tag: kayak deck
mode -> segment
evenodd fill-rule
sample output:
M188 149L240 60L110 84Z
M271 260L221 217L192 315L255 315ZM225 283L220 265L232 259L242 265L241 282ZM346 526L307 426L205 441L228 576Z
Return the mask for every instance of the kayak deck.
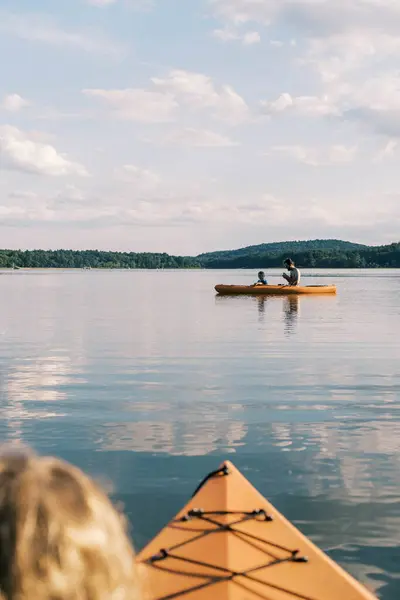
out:
M375 600L372 594L327 556L278 512L228 460L218 469L204 479L189 502L178 514L137 556L137 560L146 600L169 600L182 598L192 600Z
M336 294L336 285L318 285L300 286L278 285L259 285L253 286L217 284L214 289L221 295L288 295L311 294Z

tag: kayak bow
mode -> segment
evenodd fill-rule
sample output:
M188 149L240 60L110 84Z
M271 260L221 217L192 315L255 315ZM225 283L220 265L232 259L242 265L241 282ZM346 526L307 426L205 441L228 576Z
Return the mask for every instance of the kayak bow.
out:
M189 502L178 514L136 557L142 572L145 598L149 600L169 600L182 598L194 600L377 600L372 594L318 548L277 511L230 462L226 461L219 469L206 477L197 489Z

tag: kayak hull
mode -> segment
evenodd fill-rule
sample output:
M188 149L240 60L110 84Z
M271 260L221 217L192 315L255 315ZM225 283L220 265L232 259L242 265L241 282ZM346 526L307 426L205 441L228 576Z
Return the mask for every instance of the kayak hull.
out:
M137 560L144 596L148 600L215 600L377 600L372 594L318 548L275 509L230 462L226 461L220 468L209 475L202 483L189 502L171 521L137 556Z
M336 285L320 285L300 286L278 285L260 285L254 286L218 284L214 287L218 294L223 295L308 295L312 294L316 295L325 294L336 294Z

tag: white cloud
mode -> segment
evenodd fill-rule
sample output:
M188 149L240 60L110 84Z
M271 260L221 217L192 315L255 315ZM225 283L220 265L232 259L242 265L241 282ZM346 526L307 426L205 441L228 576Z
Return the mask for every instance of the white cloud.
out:
M142 10L147 10L153 7L154 3L154 0L125 0L124 4L135 9ZM90 5L101 8L111 6L117 3L120 0L85 0Z
M87 0L87 1L90 5L102 7L105 6L109 6L116 3L119 0Z
M241 39L241 37L236 30L227 27L223 29L216 29L212 32L213 36L223 42L227 42Z
M390 137L400 137L400 75L396 72L388 72L375 76L370 75L368 78L359 80L345 78L328 85L326 94L319 96L293 96L286 92L281 94L277 99L272 101L266 100L260 102L261 113L271 117L281 114L291 114L295 116L320 117L340 117L348 121L357 122L379 134Z
M106 102L116 116L123 119L148 123L154 123L167 122L173 119L175 112L179 105L175 99L173 94L137 88L131 89L112 90L96 89L89 89L83 90L84 95L100 98Z
M0 108L12 112L18 112L23 108L29 106L29 102L17 94L10 94L5 96L1 104L0 103Z
M0 215L3 219L7 220L8 219L18 219L24 220L26 216L27 211L23 207L11 206L1 206L0 204Z
M272 101L261 101L261 105L263 109L266 114L270 114L279 113L284 111L289 108L293 107L294 103L292 98L290 94L285 92L280 95L276 100Z
M56 205L67 205L70 207L74 207L83 205L88 203L88 199L84 191L78 188L72 184L68 184L61 190L55 193L54 197L49 201L47 201L47 205L49 203Z
M374 162L380 163L394 156L395 152L398 147L399 143L398 140L389 139L382 149L381 148L374 159Z
M143 249L148 248L150 234L158 228L152 243L155 250L181 253L192 253L196 243L199 252L216 243L228 247L232 238L232 232L239 234L244 243L247 235L265 236L265 219L270 223L270 239L289 239L294 236L299 239L315 236L315 230L324 237L353 237L391 240L395 238L400 222L400 204L398 195L380 194L378 203L375 193L356 196L339 195L335 202L328 196L302 198L283 195L279 197L266 193L248 195L243 191L237 196L219 192L213 189L212 193L192 194L171 189L166 195L146 195L134 188L116 189L99 193L80 190L71 186L66 186L55 193L47 194L38 193L32 198L15 198L10 204L1 203L0 212L5 239L14 239L17 229L8 234L6 226L18 226L29 223L31 227L24 232L24 236L33 235L29 239L40 239L44 226L53 246L60 243L60 234L63 240L71 240L69 225L85 229L93 246L128 248L132 238L132 227L136 227L135 232ZM296 216L295 225L291 217L295 211ZM56 235L51 224L57 224ZM182 237L176 233L181 226ZM79 242L74 241L74 247L79 247Z
M161 180L159 175L150 169L148 169L132 164L127 164L114 170L114 174L117 179L123 182L132 184L136 189L145 190L150 190L154 189L159 185Z
M260 105L263 113L269 115L290 111L301 115L312 116L318 116L339 115L340 111L333 101L327 96L320 97L316 96L301 96L293 97L288 93L282 93L275 101L261 101Z
M399 205L394 208L393 198L382 196L379 203L372 197L358 198L356 203L349 198L334 204L327 198L311 198L294 202L289 199L266 193L260 194L248 201L237 201L229 200L225 197L206 200L199 202L192 201L176 208L174 212L170 214L170 218L195 223L211 223L231 227L236 225L253 227L259 225L261 220L268 219L273 229L285 237L289 235L291 219L294 209L296 214L296 230L294 234L300 236L299 231L308 231L325 230L340 236L344 226L361 230L373 227L378 223L386 227L392 222L400 222Z
M0 10L0 29L3 33L17 37L24 40L42 43L53 46L67 46L91 53L96 53L114 55L119 55L121 52L121 47L100 33L92 30L76 30L64 28L48 15L32 14L15 14Z
M215 29L213 32L213 36L223 42L236 41L241 41L243 45L252 45L260 43L261 39L260 34L256 31L248 31L241 34L237 29L230 27L226 27L222 29Z
M271 29L289 27L301 41L301 49L294 65L312 69L319 76L320 90L306 95L284 93L277 100L263 103L264 112L271 114L286 111L319 116L333 115L360 121L375 132L390 136L399 136L399 77L397 71L400 58L400 39L398 35L400 24L400 3L396 0L339 0L209 0L215 14L219 17L227 30L233 27L237 29L249 23L262 24Z
M292 210L290 204L284 200L276 197L270 194L262 194L259 198L255 198L250 202L239 204L230 208L226 207L226 213L231 213L231 217L235 221L251 223L258 223L260 219L264 216L272 223L276 225L282 224L290 220Z
M282 41L278 40L270 40L270 45L274 47L280 48L284 46L284 43Z
M25 200L29 201L33 200L37 198L37 194L34 192L30 190L17 190L13 191L8 194L9 198L14 199Z
M74 175L83 176L87 174L85 168L81 165L71 161L66 157L58 152L52 145L36 141L35 137L14 127L7 125L0 127L0 140L2 155L3 167L14 170L42 175L57 176Z
M86 110L74 111L61 110L57 108L50 106L42 106L40 112L35 113L35 118L39 120L48 121L56 121L79 120L91 120L95 118L95 112Z
M367 108L374 111L400 111L400 74L396 71L383 73L376 76L371 76L365 81L357 85L349 83L343 83L337 92L338 97L349 106L353 108Z
M233 123L238 123L248 118L249 110L245 101L231 86L223 85L220 89L216 88L211 78L205 75L181 70L173 70L164 78L151 78L151 89L136 88L115 90L95 89L86 89L82 92L89 96L102 98L111 108L116 116L121 118L144 122L166 122L172 120L175 116L178 108L193 111L210 110L215 117Z
M259 33L255 31L250 31L252 32L246 32L243 37L243 44L246 45L251 45L255 44L260 43L261 39L261 38Z
M348 147L341 145L334 145L324 148L319 148L296 145L284 145L282 146L274 146L267 155L277 152L281 154L292 158L304 164L312 166L343 165L351 163L355 158L357 151L357 147Z
M214 10L217 17L219 17L223 20L234 23L237 26L250 21L255 21L266 24L270 24L271 14L271 1L269 0L264 1L250 0L208 0Z
M383 60L398 56L400 49L400 42L399 38L377 30L360 30L339 33L326 37L309 38L307 51L300 63L314 67L321 78L322 82L330 83L359 70L366 66L373 69L378 66L381 71Z
M273 22L280 21L286 22L312 35L316 33L322 33L326 35L356 28L371 27L388 28L395 31L400 23L400 6L397 0L354 0L350 3L346 0L208 0L216 15L222 19L237 24L252 22L262 23L268 26Z
M176 130L162 138L162 143L168 145L179 146L202 147L229 147L236 146L239 144L228 137L212 131L204 129L198 129L189 127Z
M224 120L239 122L248 118L249 109L244 99L229 85L222 85L218 90L210 76L204 74L175 69L171 71L165 78L152 78L153 84L160 89L172 94L176 98L179 103L187 106L193 109L210 109L215 111L216 116Z

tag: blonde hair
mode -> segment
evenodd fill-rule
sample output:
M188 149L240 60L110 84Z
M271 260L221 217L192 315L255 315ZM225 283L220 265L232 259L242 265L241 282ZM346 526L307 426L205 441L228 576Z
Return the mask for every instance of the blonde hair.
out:
M139 600L140 594L134 551L126 532L125 521L99 487L79 469L61 460L51 457L38 457L29 451L15 452L0 453L0 600Z

